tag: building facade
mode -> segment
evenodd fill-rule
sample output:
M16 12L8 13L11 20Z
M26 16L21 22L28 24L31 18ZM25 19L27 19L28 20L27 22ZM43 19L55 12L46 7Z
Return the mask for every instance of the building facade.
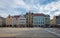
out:
M18 24L18 18L21 16L18 15L14 16L10 16L10 14L6 19L6 26L9 27L16 27Z
M53 20L52 18L50 21L51 28L52 27L56 26L55 25L54 21Z
M50 23L51 23L51 26L55 27L56 23L56 16L54 16Z
M29 12L27 13L26 14L26 21L27 27L33 27L33 13Z
M60 27L60 15L58 16L54 16L54 19L53 17L54 20L53 19L54 23L55 27Z
M25 14L27 15L19 15L11 16L9 15L6 19L6 26L19 27L48 27L50 24L50 16L48 15L43 14L41 13L42 14L38 13L34 13L36 14L29 12L27 13Z
M50 16L49 15L45 15L45 27L50 27Z
M33 23L34 27L41 27L45 25L45 23L44 14L34 14L33 19Z
M21 15L18 19L18 26L21 27L26 27L26 19L24 15Z
M9 27L26 27L26 19L24 15L22 16L23 15L19 15L11 16L9 15L6 19L6 26Z
M16 16L11 16L13 17L12 20L12 26L14 27L18 27L18 22L19 24L18 20L19 22L18 18L19 20L20 15L14 15Z
M5 26L5 18L4 18L0 16L0 27L3 26Z
M60 16L56 16L56 25L59 26L60 26Z
M34 14L33 19L33 23L34 27L48 27L50 24L50 16L43 14Z
M12 16L9 15L6 19L6 25L7 27L11 27L12 25Z
M56 27L60 27L60 15L58 16L54 16L52 20L51 21L51 26Z

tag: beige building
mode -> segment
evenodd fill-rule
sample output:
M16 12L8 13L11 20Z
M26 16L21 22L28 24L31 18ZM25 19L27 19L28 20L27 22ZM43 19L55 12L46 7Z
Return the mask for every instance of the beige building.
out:
M49 21L51 22L50 23L51 27L54 27L54 23L53 19Z
M55 15L51 21L50 20L50 24L53 28L56 24L56 17Z
M8 27L12 26L12 16L9 15L6 19L6 26Z
M19 19L20 15L11 16L9 15L6 19L6 26L11 27L18 27L18 17Z
M26 14L26 21L27 27L33 27L33 13L29 12L27 13Z

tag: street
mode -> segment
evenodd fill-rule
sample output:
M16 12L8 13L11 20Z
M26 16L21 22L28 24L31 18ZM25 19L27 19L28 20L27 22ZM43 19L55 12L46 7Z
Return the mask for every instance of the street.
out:
M47 31L48 30L50 29L48 28L0 28L0 38L60 38L58 36L54 34Z

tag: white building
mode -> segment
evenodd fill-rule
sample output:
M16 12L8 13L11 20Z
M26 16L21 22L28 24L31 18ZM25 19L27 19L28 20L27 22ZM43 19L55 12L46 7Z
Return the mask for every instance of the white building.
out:
M50 16L49 15L41 14L34 14L33 19L33 23L34 27L49 27L50 25Z
M17 16L13 16L12 21L12 25L13 27L17 27L18 25L18 20L20 16L21 15L15 15Z
M21 27L25 27L26 25L26 19L24 15L21 15L18 19L18 25Z
M45 21L44 17L45 19L44 14L34 14L33 19L33 23L34 27L41 27L45 25Z

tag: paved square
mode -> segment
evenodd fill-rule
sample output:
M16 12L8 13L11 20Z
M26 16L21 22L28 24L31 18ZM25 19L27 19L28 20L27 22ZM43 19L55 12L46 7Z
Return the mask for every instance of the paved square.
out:
M60 38L55 35L44 30L47 28L0 28L0 38Z

